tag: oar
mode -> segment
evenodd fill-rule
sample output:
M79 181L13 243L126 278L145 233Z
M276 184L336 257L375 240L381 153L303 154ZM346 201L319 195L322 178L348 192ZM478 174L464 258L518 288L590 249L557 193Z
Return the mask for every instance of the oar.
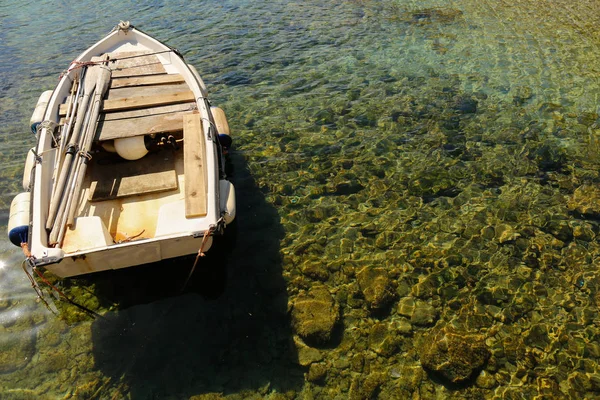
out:
M69 105L66 117L65 116L66 122L64 132L61 138L60 146L55 163L55 167L53 177L54 184L51 198L54 197L54 193L56 190L56 181L61 169L63 154L67 144L70 139L70 135L74 126L75 119L74 116L76 115L80 96L82 91L82 87L81 83L84 76L85 69L83 69L79 75L75 73L75 76L72 88Z
M62 165L65 149L75 123L75 117L79 103L79 98L82 92L82 83L84 68L79 75L75 72L75 76L71 91L68 110L66 116L66 122L61 137L59 149L54 162L55 164L52 179L53 184L50 199L54 198L57 187L57 179L62 169Z
M68 145L58 181L50 203L48 219L47 218L46 229L52 229L60 201L63 196L66 181L69 174L74 153L77 151L76 144L78 142L82 125L84 121L90 97L93 92L96 85L97 66L90 67L86 74L81 102L74 129Z
M70 206L67 222L67 226L73 226L82 186L88 164L91 159L90 152L96 132L98 117L101 107L102 100L106 91L109 86L111 78L111 70L108 66L102 65L99 68L94 99L92 106L92 114L86 132L80 154L81 159L75 186L73 193L73 200Z
M71 171L68 175L65 183L64 194L60 199L56 216L52 229L49 236L49 244L54 245L63 242L59 233L64 232L64 228L67 220L67 215L72 198L72 194L75 184L75 178L77 174L78 167L78 163L72 163ZM89 125L91 110L87 110L82 128L85 131ZM83 136L81 134L79 140L75 145L76 148L82 148Z
M71 174L72 179L69 182L66 195L63 200L64 206L61 203L61 212L59 213L60 219L55 225L55 229L53 230L52 235L56 235L55 239L55 243L60 247L62 247L62 243L66 232L67 226L68 214L72 207L73 202L74 198L76 182L76 177L78 174L78 172L82 165L81 163L76 163L75 165L73 174Z

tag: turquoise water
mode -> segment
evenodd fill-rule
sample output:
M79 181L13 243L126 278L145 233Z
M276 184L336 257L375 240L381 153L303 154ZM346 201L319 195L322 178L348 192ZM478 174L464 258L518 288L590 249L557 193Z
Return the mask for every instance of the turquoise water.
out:
M216 300L223 278L212 276L210 287L178 292L192 262L185 260L61 282L64 292L105 316L95 319L46 293L50 309L40 302L20 266L20 250L0 240L0 397L8 399L70 398L193 399L502 398L594 398L600 396L599 356L600 252L597 236L600 231L599 144L600 43L598 1L538 1L399 1L217 2L77 2L4 0L0 5L0 225L7 225L9 201L19 192L24 154L35 143L27 124L39 93L53 87L69 62L123 18L181 51L206 80L212 102L225 110L236 142L229 166L238 195L238 234L234 249L208 265L227 265L227 287ZM437 332L458 331L467 362L474 374L460 383L451 383L452 367L435 372L425 350L436 346ZM315 320L330 318L316 340L306 335L305 313L316 307ZM479 365L467 346L471 340L482 344L489 356Z

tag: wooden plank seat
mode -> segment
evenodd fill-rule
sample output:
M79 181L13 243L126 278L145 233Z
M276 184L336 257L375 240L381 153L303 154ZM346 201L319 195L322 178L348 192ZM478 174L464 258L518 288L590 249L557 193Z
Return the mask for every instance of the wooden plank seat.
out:
M195 101L195 97L192 91L185 85L178 85L176 89L168 85L161 94L161 90L154 86L150 86L140 87L135 97L128 97L109 99L103 102L102 112L105 113L144 108L184 103ZM66 116L67 104L61 104L59 110L59 116Z
M176 84L185 82L183 76L179 74L162 74L156 75L134 77L112 78L110 84L109 89L116 89L126 87L135 87L153 85Z
M185 103L173 105L147 108L137 110L103 114L100 117L95 140L100 141L150 134L161 133L170 133L181 132L183 129L183 115L191 112L197 109L196 103Z
M157 56L149 52L128 52L108 53L100 57L93 57L92 61L101 60L104 56L108 55L110 59L108 66L112 69L112 78L148 75L163 74L167 72Z
M185 203L185 212L186 218L191 218L204 216L207 214L206 183L207 179L206 175L205 144L200 114L196 111L195 113L185 114L183 118L184 150Z
M173 84L150 85L129 87L112 88L108 90L104 97L104 103L109 102L109 105L115 101L118 100L128 99L140 97L152 97L167 96L179 93L190 92L189 87L184 83L177 83Z
M186 91L173 93L162 95L139 96L135 97L111 100L107 100L103 102L102 112L104 113L152 107L183 103L194 101L195 97L192 91L188 90Z

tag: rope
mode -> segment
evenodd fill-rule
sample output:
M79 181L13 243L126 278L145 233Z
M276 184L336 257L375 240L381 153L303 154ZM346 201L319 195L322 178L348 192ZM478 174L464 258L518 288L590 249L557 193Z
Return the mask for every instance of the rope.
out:
M91 66L101 64L105 62L104 60L100 61L92 61L82 62L74 60L75 61L72 61L68 69L61 72L59 76L59 81L67 74L72 70L76 70L77 69L82 68L85 66ZM76 65L73 67L71 66Z
M38 297L45 305L50 311L56 314L52 309L49 304L45 299L42 294L41 290L39 286L35 281L33 277L29 272L26 267L27 264L29 264L29 259L25 259L21 264L22 268L29 280L33 289L35 290Z
M103 316L88 308L82 305L75 302L68 297L61 291L44 277L39 270L35 266L33 269L42 281L54 290L65 300L69 303L77 307L91 315L91 316L100 318L104 318Z
M26 242L22 242L21 245L22 250L26 258L26 260L30 260L32 257L31 253Z
M54 146L57 147L58 145L58 140L55 135L56 129L59 125L56 123L50 120L45 120L38 124L38 125L36 129L36 132L38 136L39 137L42 130L45 129L50 132L51 135L54 143Z
M21 247L26 258L22 264L23 268L38 296L46 305L50 309L49 305L43 297L39 288L39 287L33 278L25 268L25 264L28 264L31 268L39 277L43 282L55 291L64 299L69 303L79 308L94 317L104 318L103 316L88 308L82 305L77 303L71 299L55 286L44 277L35 265L33 261L33 257L26 242L21 243Z
M82 157L87 158L89 162L90 161L92 160L92 155L87 151L79 151L78 154L79 155Z
M127 236L123 239L116 242L118 244L132 241L143 234L145 231L145 229L144 228L141 232L135 235L130 237L131 236L124 235Z
M215 225L210 225L209 229L204 232L203 241L202 239L201 245L196 256L194 263L186 280L181 290L182 292L188 286L189 281L192 276L201 257L205 257L204 247L210 236L216 231L219 226L223 223L224 219L221 217Z

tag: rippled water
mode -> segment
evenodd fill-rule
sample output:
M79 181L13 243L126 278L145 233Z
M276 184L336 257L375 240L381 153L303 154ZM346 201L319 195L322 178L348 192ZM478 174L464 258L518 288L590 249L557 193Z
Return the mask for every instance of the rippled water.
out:
M226 110L236 143L229 167L238 193L239 230L234 248L223 256L227 269L227 287L218 299L223 276L211 276L209 289L201 284L208 270L198 272L198 290L178 291L192 262L184 260L60 282L61 290L104 316L94 319L46 291L49 309L37 298L20 266L20 250L0 240L0 397L8 399L69 398L193 399L376 398L594 398L600 396L599 356L600 252L597 236L600 231L599 144L600 43L598 1L428 1L186 2L80 2L4 0L0 5L0 216L5 230L11 198L19 192L24 152L35 144L27 124L39 93L56 85L58 76L73 58L124 19L180 50L205 79L213 102ZM491 356L468 380L456 385L426 362L424 351L437 332L453 329L466 338L476 333ZM301 339L297 320L303 300L327 292L333 302L323 313L338 310L339 320L324 343Z

